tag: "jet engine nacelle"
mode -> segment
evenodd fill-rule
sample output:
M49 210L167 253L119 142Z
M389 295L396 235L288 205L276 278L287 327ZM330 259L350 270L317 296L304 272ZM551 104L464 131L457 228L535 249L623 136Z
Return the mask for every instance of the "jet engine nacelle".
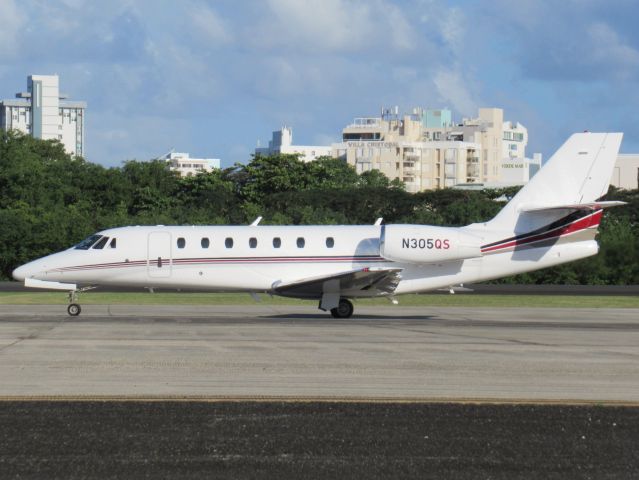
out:
M481 256L481 238L462 232L459 228L413 225L387 225L383 227L380 242L380 252L381 256L391 261L418 264L425 264L467 259Z

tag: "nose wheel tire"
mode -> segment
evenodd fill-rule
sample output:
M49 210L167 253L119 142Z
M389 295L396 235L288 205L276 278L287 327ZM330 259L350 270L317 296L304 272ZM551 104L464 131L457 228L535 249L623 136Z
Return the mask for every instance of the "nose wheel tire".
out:
M346 299L341 298L338 305L336 308L331 309L331 313L334 318L348 318L352 316L354 309L352 302Z
M73 304L69 304L67 310L69 315L72 316L78 316L81 312L81 308L79 304L71 303Z

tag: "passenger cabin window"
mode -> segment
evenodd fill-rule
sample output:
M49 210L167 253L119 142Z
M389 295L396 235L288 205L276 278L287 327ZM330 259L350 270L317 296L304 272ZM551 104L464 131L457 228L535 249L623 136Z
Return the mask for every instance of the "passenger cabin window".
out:
M94 249L103 249L104 247L107 243L109 239L108 237L104 236L91 248Z
M210 244L209 238L205 237L204 236L201 240L201 246L204 250L205 249L209 248Z
M332 237L327 237L326 240L326 247L329 248L333 248L334 246L334 238Z
M302 237L298 237L296 243L298 248L304 248L305 244L305 239Z
M103 236L95 234L90 236L81 242L77 244L74 248L76 249L83 250L87 250L94 244Z
M184 238L181 237L177 239L177 247L181 249L183 249L184 248L186 243Z
M274 237L273 240L273 247L276 248L280 248L281 246L281 239L278 237Z
M258 243L256 238L255 237L251 237L249 240L249 247L252 248L256 248Z
M233 238L229 237L228 236L225 240L225 247L231 249L229 248L233 248Z
M112 238L112 239L109 245L110 248L116 248L116 238Z

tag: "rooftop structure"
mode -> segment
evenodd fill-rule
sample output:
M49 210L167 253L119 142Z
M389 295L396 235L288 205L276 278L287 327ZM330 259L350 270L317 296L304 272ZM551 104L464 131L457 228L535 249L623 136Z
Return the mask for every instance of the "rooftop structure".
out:
M214 158L191 158L189 153L177 152L170 152L161 159L165 159L170 170L179 172L178 173L183 177L191 176L206 172L210 172L220 168L220 159Z
M60 94L59 87L59 77L55 75L30 75L27 79L27 91L17 93L14 99L0 100L0 127L6 131L17 130L43 140L59 140L64 146L66 151L72 155L85 156L85 116L86 102L68 100L68 95Z
M301 160L305 162L313 161L322 156L330 156L332 151L331 146L307 146L293 145L293 135L291 127L284 126L279 130L272 132L272 138L269 142L268 147L258 147L254 150L256 155L298 154Z

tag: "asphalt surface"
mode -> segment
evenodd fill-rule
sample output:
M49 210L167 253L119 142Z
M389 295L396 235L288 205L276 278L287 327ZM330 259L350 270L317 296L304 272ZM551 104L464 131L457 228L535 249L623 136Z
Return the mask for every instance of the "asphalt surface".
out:
M631 479L639 476L639 409L625 407L505 405L248 402L244 403L158 402L0 402L0 476L4 478L37 479L112 478L295 478L510 479Z
M449 400L467 399L533 401L560 400L639 403L639 309L466 308L440 307L360 307L352 319L337 320L309 306L130 306L86 305L80 317L68 317L63 305L4 306L0 306L0 396L83 396L222 397Z
M519 295L622 295L639 295L639 285L563 285L489 284L468 284L457 293L466 294ZM11 281L0 281L0 292L37 291L48 291L45 289L38 289L26 288L22 283ZM141 288L117 287L101 287L96 291L107 292L139 292L148 290ZM155 291L179 291L174 289L155 289ZM437 291L426 292L426 294L440 294L442 291ZM187 290L193 292L208 293L204 290Z
M4 306L0 306L0 479L85 478L241 478L624 479L639 478L639 309L525 309L386 307L359 308L355 317L339 321L305 306L86 306L81 317L69 318L63 306Z

